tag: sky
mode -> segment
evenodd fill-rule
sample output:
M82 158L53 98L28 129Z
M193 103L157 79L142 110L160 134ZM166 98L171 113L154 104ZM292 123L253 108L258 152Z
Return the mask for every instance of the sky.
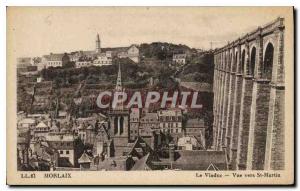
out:
M220 47L260 26L270 22L283 15L288 10L280 8L260 8L250 7L243 8L239 7L233 8L201 7L25 7L9 7L7 11L7 45L16 57L33 56L42 56L51 52L55 53L68 52L78 50L94 50L95 46L96 34L99 33L101 40L101 47L107 47L128 46L132 44L136 44L156 42L166 42L178 44L184 44L194 48L210 49L212 41L213 48Z

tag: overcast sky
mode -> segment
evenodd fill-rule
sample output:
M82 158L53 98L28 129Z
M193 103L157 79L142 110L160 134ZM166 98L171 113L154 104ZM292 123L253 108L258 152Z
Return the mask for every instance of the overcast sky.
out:
M155 8L148 8L144 7L136 8L94 8L90 7L80 8L71 7L57 8L37 8L8 8L8 42L14 53L17 57L24 56L40 56L45 54L63 52L69 52L75 50L95 50L95 44L96 34L100 33L101 43L102 47L128 46L131 44L147 43L160 41L178 44L185 44L193 48L202 48L206 49L210 48L210 42L213 41L213 47L220 47L228 42L236 39L246 33L277 18L282 15L283 10L276 9L240 8L202 8L192 7L176 8L172 7L166 8L159 7Z

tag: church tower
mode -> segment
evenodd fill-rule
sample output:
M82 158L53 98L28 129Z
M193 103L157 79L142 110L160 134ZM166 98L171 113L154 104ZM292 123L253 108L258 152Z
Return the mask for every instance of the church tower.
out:
M101 43L100 39L99 34L97 34L96 39L96 53L101 53Z
M119 92L123 91L121 77L121 70L120 65L119 63L118 70L118 74L117 79L116 86L115 90Z
M115 108L111 108L108 113L109 119L109 124L110 130L109 128L110 135L113 139L114 153L112 156L122 156L123 153L129 141L130 134L129 119L129 109L125 108L124 108L122 103L121 103L115 106ZM124 90L122 86L121 75L121 71L120 64L119 64L117 80L116 83L115 92L124 92ZM119 99L121 98L116 98Z
M122 93L124 93L124 90L122 86L121 75L121 68L119 63L118 70L117 80L116 83L115 92ZM117 104L115 108L112 108L118 110L122 110L124 109L123 107L123 103L119 103L118 101L118 106ZM122 96L120 95L117 99L119 100L119 98L120 100Z

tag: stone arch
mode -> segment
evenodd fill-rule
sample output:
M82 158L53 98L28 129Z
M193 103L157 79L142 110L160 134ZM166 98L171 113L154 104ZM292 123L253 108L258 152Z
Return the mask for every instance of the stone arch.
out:
M237 50L235 53L234 66L234 71L238 72L237 71L238 65L238 57L239 55Z
M222 71L223 67L223 52L221 52L220 55L220 68Z
M241 73L244 74L244 71L246 67L245 65L246 63L246 50L244 49L242 50L241 61Z
M226 58L226 52L224 50L223 55L223 68L222 68L225 72L226 68L226 60L227 56Z
M266 46L264 53L263 65L262 70L262 74L263 78L270 80L272 79L272 73L274 57L274 47L273 43L269 42L268 43Z
M232 59L233 59L232 55L232 51L230 51L229 54L229 69L228 69L231 73L232 69Z
M254 45L251 49L250 54L250 63L249 74L254 76L255 72L256 58L257 51L255 46Z
M221 69L221 53L219 53L218 58L218 69Z
M228 53L226 49L225 51L225 68L224 68L226 72L228 69Z
M225 50L224 55L224 64L223 68L226 72L227 66L227 54Z

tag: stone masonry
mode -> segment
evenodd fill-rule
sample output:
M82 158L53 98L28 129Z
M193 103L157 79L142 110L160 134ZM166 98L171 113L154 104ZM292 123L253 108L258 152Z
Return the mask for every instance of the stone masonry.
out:
M229 160L228 168L232 170L280 170L284 169L284 99L285 92L284 71L284 18L279 18L274 21L253 31L248 33L242 37L215 51L214 56L215 71L214 76L214 101L213 148L216 150L221 150L225 151Z

